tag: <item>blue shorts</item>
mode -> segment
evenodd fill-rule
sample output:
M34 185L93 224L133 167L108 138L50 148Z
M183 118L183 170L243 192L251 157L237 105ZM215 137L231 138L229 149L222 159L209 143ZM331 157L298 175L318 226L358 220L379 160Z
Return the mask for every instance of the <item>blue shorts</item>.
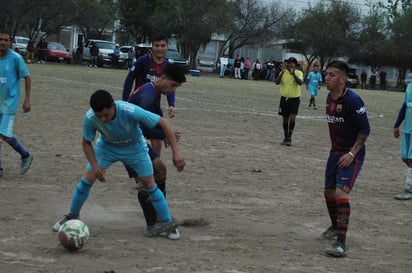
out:
M94 147L97 162L102 169L108 169L114 162L120 161L131 168L136 172L139 177L145 177L153 175L153 169L151 160L149 156L147 144L137 144L133 146L121 147L103 144L102 142L98 142ZM88 170L92 170L92 166L88 162L87 167Z
M402 159L412 159L412 135L410 134L402 134L401 151L400 155Z
M338 188L342 190L347 193L350 193L355 183L355 181L362 167L364 161L365 153L361 151L355 158L350 166L346 168L340 168L337 166L340 158L343 154L333 155L335 154L330 154L327 162L325 174L325 182L324 189L334 189Z
M310 96L317 96L318 94L318 88L309 88L309 92Z
M159 156L155 150L150 146L152 145L147 144L148 148L148 151L151 162L152 161L159 157ZM129 178L134 178L138 176L135 170L130 167L127 165L125 165L127 171L129 176Z
M0 114L0 134L7 137L13 137L13 129L15 117L15 115L5 114Z

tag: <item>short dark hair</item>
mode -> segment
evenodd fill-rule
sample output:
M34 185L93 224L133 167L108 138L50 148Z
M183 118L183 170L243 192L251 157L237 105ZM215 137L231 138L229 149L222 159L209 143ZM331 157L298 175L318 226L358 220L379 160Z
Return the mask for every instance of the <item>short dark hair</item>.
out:
M102 90L96 90L92 95L90 99L90 105L93 111L98 112L102 111L106 108L110 108L112 105L114 101L112 96L108 91Z
M164 68L163 74L167 79L180 83L186 82L185 72L183 67L181 65L173 63L174 64L168 64L165 69Z
M169 38L166 34L162 33L155 33L152 37L152 43L155 42L161 41L163 40L167 42L168 43Z
M10 31L5 29L0 29L0 34L6 34L10 36L11 39L12 35Z
M333 60L335 61L331 61L327 66L327 68L332 67L338 69L344 73L346 76L348 73L349 69L348 65L344 62L343 61Z

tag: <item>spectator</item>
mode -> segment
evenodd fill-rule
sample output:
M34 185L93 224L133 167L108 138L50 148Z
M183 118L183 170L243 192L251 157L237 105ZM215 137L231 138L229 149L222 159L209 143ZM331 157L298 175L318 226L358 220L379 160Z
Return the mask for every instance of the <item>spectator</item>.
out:
M117 43L114 49L113 48L112 61L112 68L119 68L120 49L120 45L118 44Z
M266 71L265 80L273 81L273 74L274 74L273 72L274 64L272 60L271 61L270 59L266 65Z
M235 79L241 79L241 60L239 55L238 54L235 58L234 63L234 70L235 76L234 74Z
M255 80L259 80L261 76L262 66L262 65L259 60L260 59L256 59L256 60L253 66L254 68L252 74L253 79Z
M377 73L376 69L372 69L370 79L370 88L372 89L376 89L376 85Z
M228 64L228 57L227 55L223 55L220 59L220 78L224 78L226 68Z
M366 83L367 79L367 74L365 70L362 70L361 77L361 89L367 89Z
M99 48L97 46L95 42L93 42L89 50L90 50L90 62L89 67L97 67L98 61L99 52Z
M33 39L30 39L27 45L26 62L29 63L33 63L34 61L34 53L35 47Z
M252 65L252 64L249 58L248 57L245 61L244 68L245 71L244 72L245 77L244 77L247 81L249 77L249 72Z
M385 70L382 69L380 73L379 74L380 82L380 86L381 90L386 90L386 80L387 82L386 78L387 74L385 71Z
M46 57L47 41L46 43L45 38L42 38L37 45L38 51L38 63L46 63Z
M75 61L74 63L78 65L80 65L82 63L83 51L83 47L82 43L79 43L77 48L76 50L75 57Z

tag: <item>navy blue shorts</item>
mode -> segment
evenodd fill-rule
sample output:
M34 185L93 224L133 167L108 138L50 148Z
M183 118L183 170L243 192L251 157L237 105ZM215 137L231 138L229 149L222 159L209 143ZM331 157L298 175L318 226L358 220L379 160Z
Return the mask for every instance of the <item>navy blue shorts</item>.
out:
M325 182L324 189L334 189L338 188L343 190L344 192L349 193L352 189L355 183L357 177L362 167L364 160L364 153L359 153L355 158L349 167L345 168L338 168L338 162L340 158L343 154L334 155L330 154L327 162L325 174Z

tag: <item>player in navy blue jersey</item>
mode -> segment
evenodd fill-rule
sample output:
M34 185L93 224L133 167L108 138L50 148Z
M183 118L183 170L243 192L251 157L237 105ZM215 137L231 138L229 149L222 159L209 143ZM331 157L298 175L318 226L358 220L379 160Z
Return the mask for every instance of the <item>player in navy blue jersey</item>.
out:
M170 64L165 69L160 77L154 82L148 82L141 86L132 93L129 98L129 102L139 106L146 110L161 116L162 114L162 110L160 104L162 94L166 96L173 94L176 90L186 79L183 69L178 64ZM166 197L166 167L154 149L149 144L149 154L153 164L155 180L157 185ZM143 211L147 226L147 230L151 230L152 226L156 224L157 220L157 214L152 205L149 198L149 195L139 187L137 185L138 193L138 199ZM141 128L144 136L149 139L157 139L161 141L167 140L164 133L163 128L157 127L149 128L141 123ZM166 234L169 239L176 240L180 238L180 234L177 228ZM130 168L126 166L130 177L137 177L137 174ZM180 138L180 132L175 132L176 139Z
M347 78L348 68L346 63L339 61L332 61L327 67L325 83L329 92L326 103L326 112L331 142L331 148L326 167L325 175L324 196L332 225L322 234L321 238L331 240L337 237L337 241L329 248L325 251L328 255L336 257L342 257L346 255L346 234L348 229L350 214L350 207L349 194L353 187L363 164L365 156L365 142L370 133L370 127L364 103L359 95L345 87Z

